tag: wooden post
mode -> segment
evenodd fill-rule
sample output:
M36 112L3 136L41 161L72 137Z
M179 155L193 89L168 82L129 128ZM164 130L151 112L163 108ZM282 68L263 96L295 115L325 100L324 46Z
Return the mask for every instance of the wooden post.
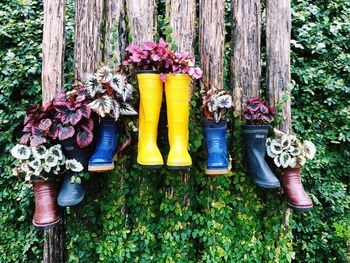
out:
M42 49L43 54L42 69L42 92L43 104L53 99L59 93L63 92L64 76L63 66L64 66L65 34L65 0L58 0L56 1L44 0L44 23ZM46 263L54 263L65 262L66 255L65 242L65 231L64 212L61 216L62 218L61 223L53 229L47 230L44 231L44 244L43 261Z
M113 65L117 65L121 64L124 57L124 52L126 45L126 30L125 15L126 17L125 8L125 0L106 0L105 3L106 7L105 8L106 12L105 21L105 33L106 33L104 41L104 62L109 64L109 62Z
M231 60L232 75L234 79L233 93L234 109L236 112L241 113L244 104L252 97L256 97L259 95L260 85L260 76L261 72L260 63L261 22L261 7L260 0L232 0L231 4L232 18L232 44L233 54Z
M268 95L269 103L275 105L283 102L282 98L284 94L288 95L288 99L284 102L282 114L282 120L279 126L280 130L291 134L291 103L289 87L290 81L290 49L291 27L291 9L290 0L267 0L266 14L267 56L267 73Z
M224 54L224 43L225 35L224 22L225 4L225 0L201 0L199 9L200 21L200 47L201 67L203 71L202 82L207 90L211 85L221 88L223 85L223 76Z
M76 0L75 19L75 39L74 54L75 74L75 78L79 80L83 80L85 74L95 72L99 68L99 64L102 60L103 53L101 47L103 36L101 29L102 29L103 6L104 0Z
M156 13L157 9L156 5L155 0L127 0L126 3L130 32L131 39L133 44L141 45L146 41L152 41L154 37L156 30Z

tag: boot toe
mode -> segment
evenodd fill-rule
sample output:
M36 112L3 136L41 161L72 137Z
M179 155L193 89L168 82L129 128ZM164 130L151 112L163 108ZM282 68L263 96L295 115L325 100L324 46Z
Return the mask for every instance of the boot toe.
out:
M159 147L145 148L139 147L138 151L137 160L138 164L145 166L162 166L164 163L163 158L158 148Z
M167 161L167 166L170 168L174 167L172 168L176 169L177 167L180 168L190 167L192 164L192 160L187 150L171 150L169 153Z

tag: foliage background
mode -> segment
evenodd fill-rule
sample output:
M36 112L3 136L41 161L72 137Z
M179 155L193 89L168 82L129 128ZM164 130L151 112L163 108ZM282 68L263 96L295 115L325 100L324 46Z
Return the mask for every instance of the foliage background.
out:
M124 261L159 262L202 261L219 262L225 259L231 262L287 262L295 258L295 262L348 262L350 258L349 180L350 164L350 126L349 122L350 66L349 38L350 32L350 2L345 0L322 1L294 0L293 5L292 59L293 99L293 129L297 134L314 142L318 148L316 161L307 165L303 171L304 184L316 205L311 213L293 214L290 228L284 229L282 223L286 204L281 196L273 192L265 192L255 188L245 172L241 154L239 122L233 123L233 113L229 117L229 143L234 165L233 173L228 176L209 179L203 175L204 160L203 136L200 126L199 94L195 92L192 102L190 150L194 161L194 166L189 175L178 173L142 171L135 164L135 150L136 134L133 134L133 145L119 160L113 173L92 175L86 202L78 207L68 209L68 222L67 237L69 262L120 262ZM10 174L13 160L7 153L19 136L23 117L28 105L41 100L40 74L41 68L42 2L38 1L15 1L5 0L0 3L0 150L0 233L0 262L40 262L42 258L42 232L35 230L31 224L33 209L32 191ZM74 0L68 0L67 7L66 83L68 88L72 80L74 12ZM158 1L160 32L167 26L163 15L165 1ZM167 153L165 126L160 128L162 152ZM227 88L230 88L229 63L226 63ZM229 33L229 0L226 25ZM230 55L229 40L226 54ZM166 118L163 111L161 118Z

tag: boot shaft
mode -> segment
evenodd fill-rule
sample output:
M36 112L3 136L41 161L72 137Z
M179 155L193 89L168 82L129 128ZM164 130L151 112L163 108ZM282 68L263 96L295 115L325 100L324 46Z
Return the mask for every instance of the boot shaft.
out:
M205 136L205 142L208 152L223 152L227 155L227 148L226 127L226 121L219 121L221 122L217 123L214 121L204 121L203 124L203 129Z
M268 126L266 125L242 125L242 130L244 143L246 147L245 146L245 150L249 152L253 151L258 154L264 158L265 158L266 154L266 143L268 131Z
M91 153L91 147L89 146L82 148L79 147L76 140L76 136L72 137L74 138L71 138L61 141L61 146L62 144L64 154L67 158L68 159L74 159L81 163L83 165L84 169L86 169L88 164Z
M99 126L98 135L97 145L96 147L97 149L112 150L114 151L117 147L119 136L119 126L115 120L102 118L101 117Z

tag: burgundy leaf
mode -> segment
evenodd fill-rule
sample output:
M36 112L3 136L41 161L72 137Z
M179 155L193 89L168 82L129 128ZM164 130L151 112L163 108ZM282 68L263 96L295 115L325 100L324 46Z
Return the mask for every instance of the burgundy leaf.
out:
M23 134L23 135L20 140L20 143L23 144L27 144L29 141L30 135L32 134L28 133L27 133Z
M30 146L37 147L35 146L39 146L41 145L47 141L46 138L45 138L41 136L35 136L31 139L30 144Z
M50 137L55 139L56 138L58 137L58 128L56 124L52 124L50 127L49 131L48 132L48 136L50 136Z
M272 115L268 114L264 115L262 117L268 124L272 123L274 119Z
M82 111L78 109L76 112L71 112L69 115L70 121L72 125L76 125L81 119L83 115L82 116Z
M127 139L121 146L119 150L119 153L122 154L126 148L130 145L131 145L131 140L129 139Z
M66 127L60 126L58 128L58 136L59 140L64 140L70 138L74 135L75 131L73 127L71 126Z
M32 128L32 132L31 130L33 136L35 136L39 137L43 136L43 131L37 127L33 126Z
M24 120L23 124L26 125L30 119L30 118L27 114L24 119Z
M92 131L94 126L94 124L92 120L90 119L86 122L83 123L85 124L81 124L81 127L86 131Z
M67 111L68 111L69 107L68 109L68 104L66 102L62 101L59 101L54 103L55 108L58 112L63 113Z
M51 125L52 125L52 121L49 119L45 119L41 121L38 127L40 129L44 131L48 131Z
M91 112L91 108L86 105L82 105L80 108L82 114L85 118L90 119Z
M269 110L268 107L263 104L262 105L261 103L260 108L261 113L266 114L270 111Z
M31 132L32 128L32 125L33 124L29 123L28 124L24 126L23 131L24 132Z
M260 105L260 103L258 102L251 102L253 103L249 103L247 106L247 109L255 112L256 111L259 109Z
M85 95L81 95L77 96L75 100L77 101L75 102L81 102L85 100Z
M86 131L78 132L77 137L77 143L80 148L82 148L86 147L92 142L93 138L93 133L90 131L84 130Z

